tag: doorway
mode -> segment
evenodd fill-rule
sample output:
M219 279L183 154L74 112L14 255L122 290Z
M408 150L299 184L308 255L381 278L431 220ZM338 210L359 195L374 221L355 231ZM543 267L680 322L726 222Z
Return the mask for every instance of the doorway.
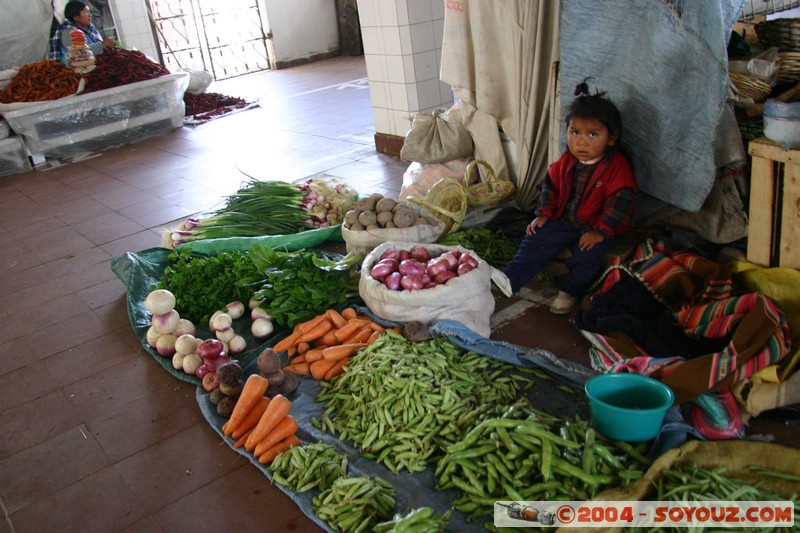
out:
M169 70L188 69L203 70L211 73L215 81L269 69L269 56L261 9L257 0L227 0L223 2L216 0L147 0L164 64Z

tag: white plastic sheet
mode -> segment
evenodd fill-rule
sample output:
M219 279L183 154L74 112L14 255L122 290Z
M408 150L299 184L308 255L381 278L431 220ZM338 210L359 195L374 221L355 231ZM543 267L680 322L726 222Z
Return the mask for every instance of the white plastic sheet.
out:
M8 2L3 2L2 13L0 20L0 71L15 66L20 66L45 59L48 53L49 45L49 34L53 13L50 0L12 0Z

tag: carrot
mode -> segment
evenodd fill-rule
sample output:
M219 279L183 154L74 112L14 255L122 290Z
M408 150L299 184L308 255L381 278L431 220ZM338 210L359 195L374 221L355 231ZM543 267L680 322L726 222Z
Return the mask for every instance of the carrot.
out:
M305 354L301 354L291 358L289 364L298 364L306 362L306 356Z
M259 458L259 464L269 464L281 453L295 446L299 446L301 442L296 436L292 436L285 439L262 454Z
M333 325L328 319L324 319L312 328L302 334L298 339L299 342L310 342L320 338L333 329Z
M364 321L356 319L351 319L342 327L335 330L334 335L337 341L341 343L351 336L362 327L366 324Z
M322 359L310 364L310 371L313 378L317 380L322 380L329 369L334 366L336 362L335 360Z
M310 374L309 364L304 362L305 363L299 363L285 366L281 369L285 372L300 376L306 376Z
M293 416L287 414L270 433L257 444L253 453L255 456L259 456L283 440L295 434L299 426L297 422Z
M346 320L337 310L333 309L328 309L326 312L327 317L334 326L337 329L345 325Z
M252 432L253 427L245 433L240 437L238 439L234 444L233 447L236 448L240 448L244 446L247 439Z
M398 334L402 335L403 333L403 328L399 326L396 326L389 329L392 329L390 330Z
M258 374L251 374L246 380L242 390L230 417L228 424L228 436L238 429L240 425L251 409L258 403L260 398L264 397L268 387L268 381L263 377Z
M356 352L360 348L367 346L367 343L352 343L348 344L344 344L329 347L323 350L323 358L328 361L336 361L348 357Z
M232 432L231 436L234 438L238 438L255 426L271 400L263 396L254 407L250 411L241 422L236 430Z
M335 330L331 330L322 337L315 342L315 347L319 344L324 344L329 346L332 345L339 344L339 342L335 336Z
M318 315L311 319L305 322L298 324L294 329L302 334L307 332L315 328L318 324L327 319L325 313Z
M343 309L341 313L342 317L346 319L346 320L350 320L356 317L356 311L352 308L347 308Z
M306 362L310 363L310 364L323 359L323 349L316 348L306 352L305 357Z
M274 345L273 349L277 352L285 352L290 347L296 344L297 340L301 334L300 332L294 332L284 338Z
M296 355L297 353L297 345L293 345L286 349L287 358L288 357L292 357Z
M291 408L291 402L280 393L272 399L253 430L245 445L246 451L252 451L260 440L264 438L289 412Z
M326 373L323 379L329 381L343 372L345 367L349 364L349 358L343 358L335 362L334 366Z
M377 332L381 332L385 331L386 328L385 328L379 324L373 321L369 322L369 326L373 331Z
M374 331L370 336L366 342L368 344L370 344L375 341L380 337L381 333L382 332L376 331Z
M360 329L348 338L343 342L344 344L359 343L366 343L370 336L373 332L370 327L367 325Z

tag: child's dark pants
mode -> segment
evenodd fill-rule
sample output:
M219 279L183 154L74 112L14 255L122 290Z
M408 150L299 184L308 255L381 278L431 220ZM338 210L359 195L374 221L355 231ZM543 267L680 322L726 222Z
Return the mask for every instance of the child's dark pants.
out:
M545 269L548 263L565 247L570 246L571 256L564 262L569 272L557 280L559 289L575 297L581 297L605 267L605 255L615 246L616 238L607 239L595 245L591 250L581 251L578 243L583 231L560 220L550 219L545 225L537 229L535 234L525 236L516 255L503 270L511 282L512 292L517 293L519 289Z

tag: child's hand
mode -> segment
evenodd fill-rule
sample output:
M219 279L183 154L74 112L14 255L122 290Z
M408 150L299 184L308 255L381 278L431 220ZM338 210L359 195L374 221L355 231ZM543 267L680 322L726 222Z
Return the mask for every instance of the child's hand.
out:
M526 234L529 235L535 234L537 229L543 226L550 218L546 216L539 216L532 221L526 228Z
M590 250L597 244L603 241L606 238L599 232L594 230L590 230L581 235L579 242L579 246L582 251Z

